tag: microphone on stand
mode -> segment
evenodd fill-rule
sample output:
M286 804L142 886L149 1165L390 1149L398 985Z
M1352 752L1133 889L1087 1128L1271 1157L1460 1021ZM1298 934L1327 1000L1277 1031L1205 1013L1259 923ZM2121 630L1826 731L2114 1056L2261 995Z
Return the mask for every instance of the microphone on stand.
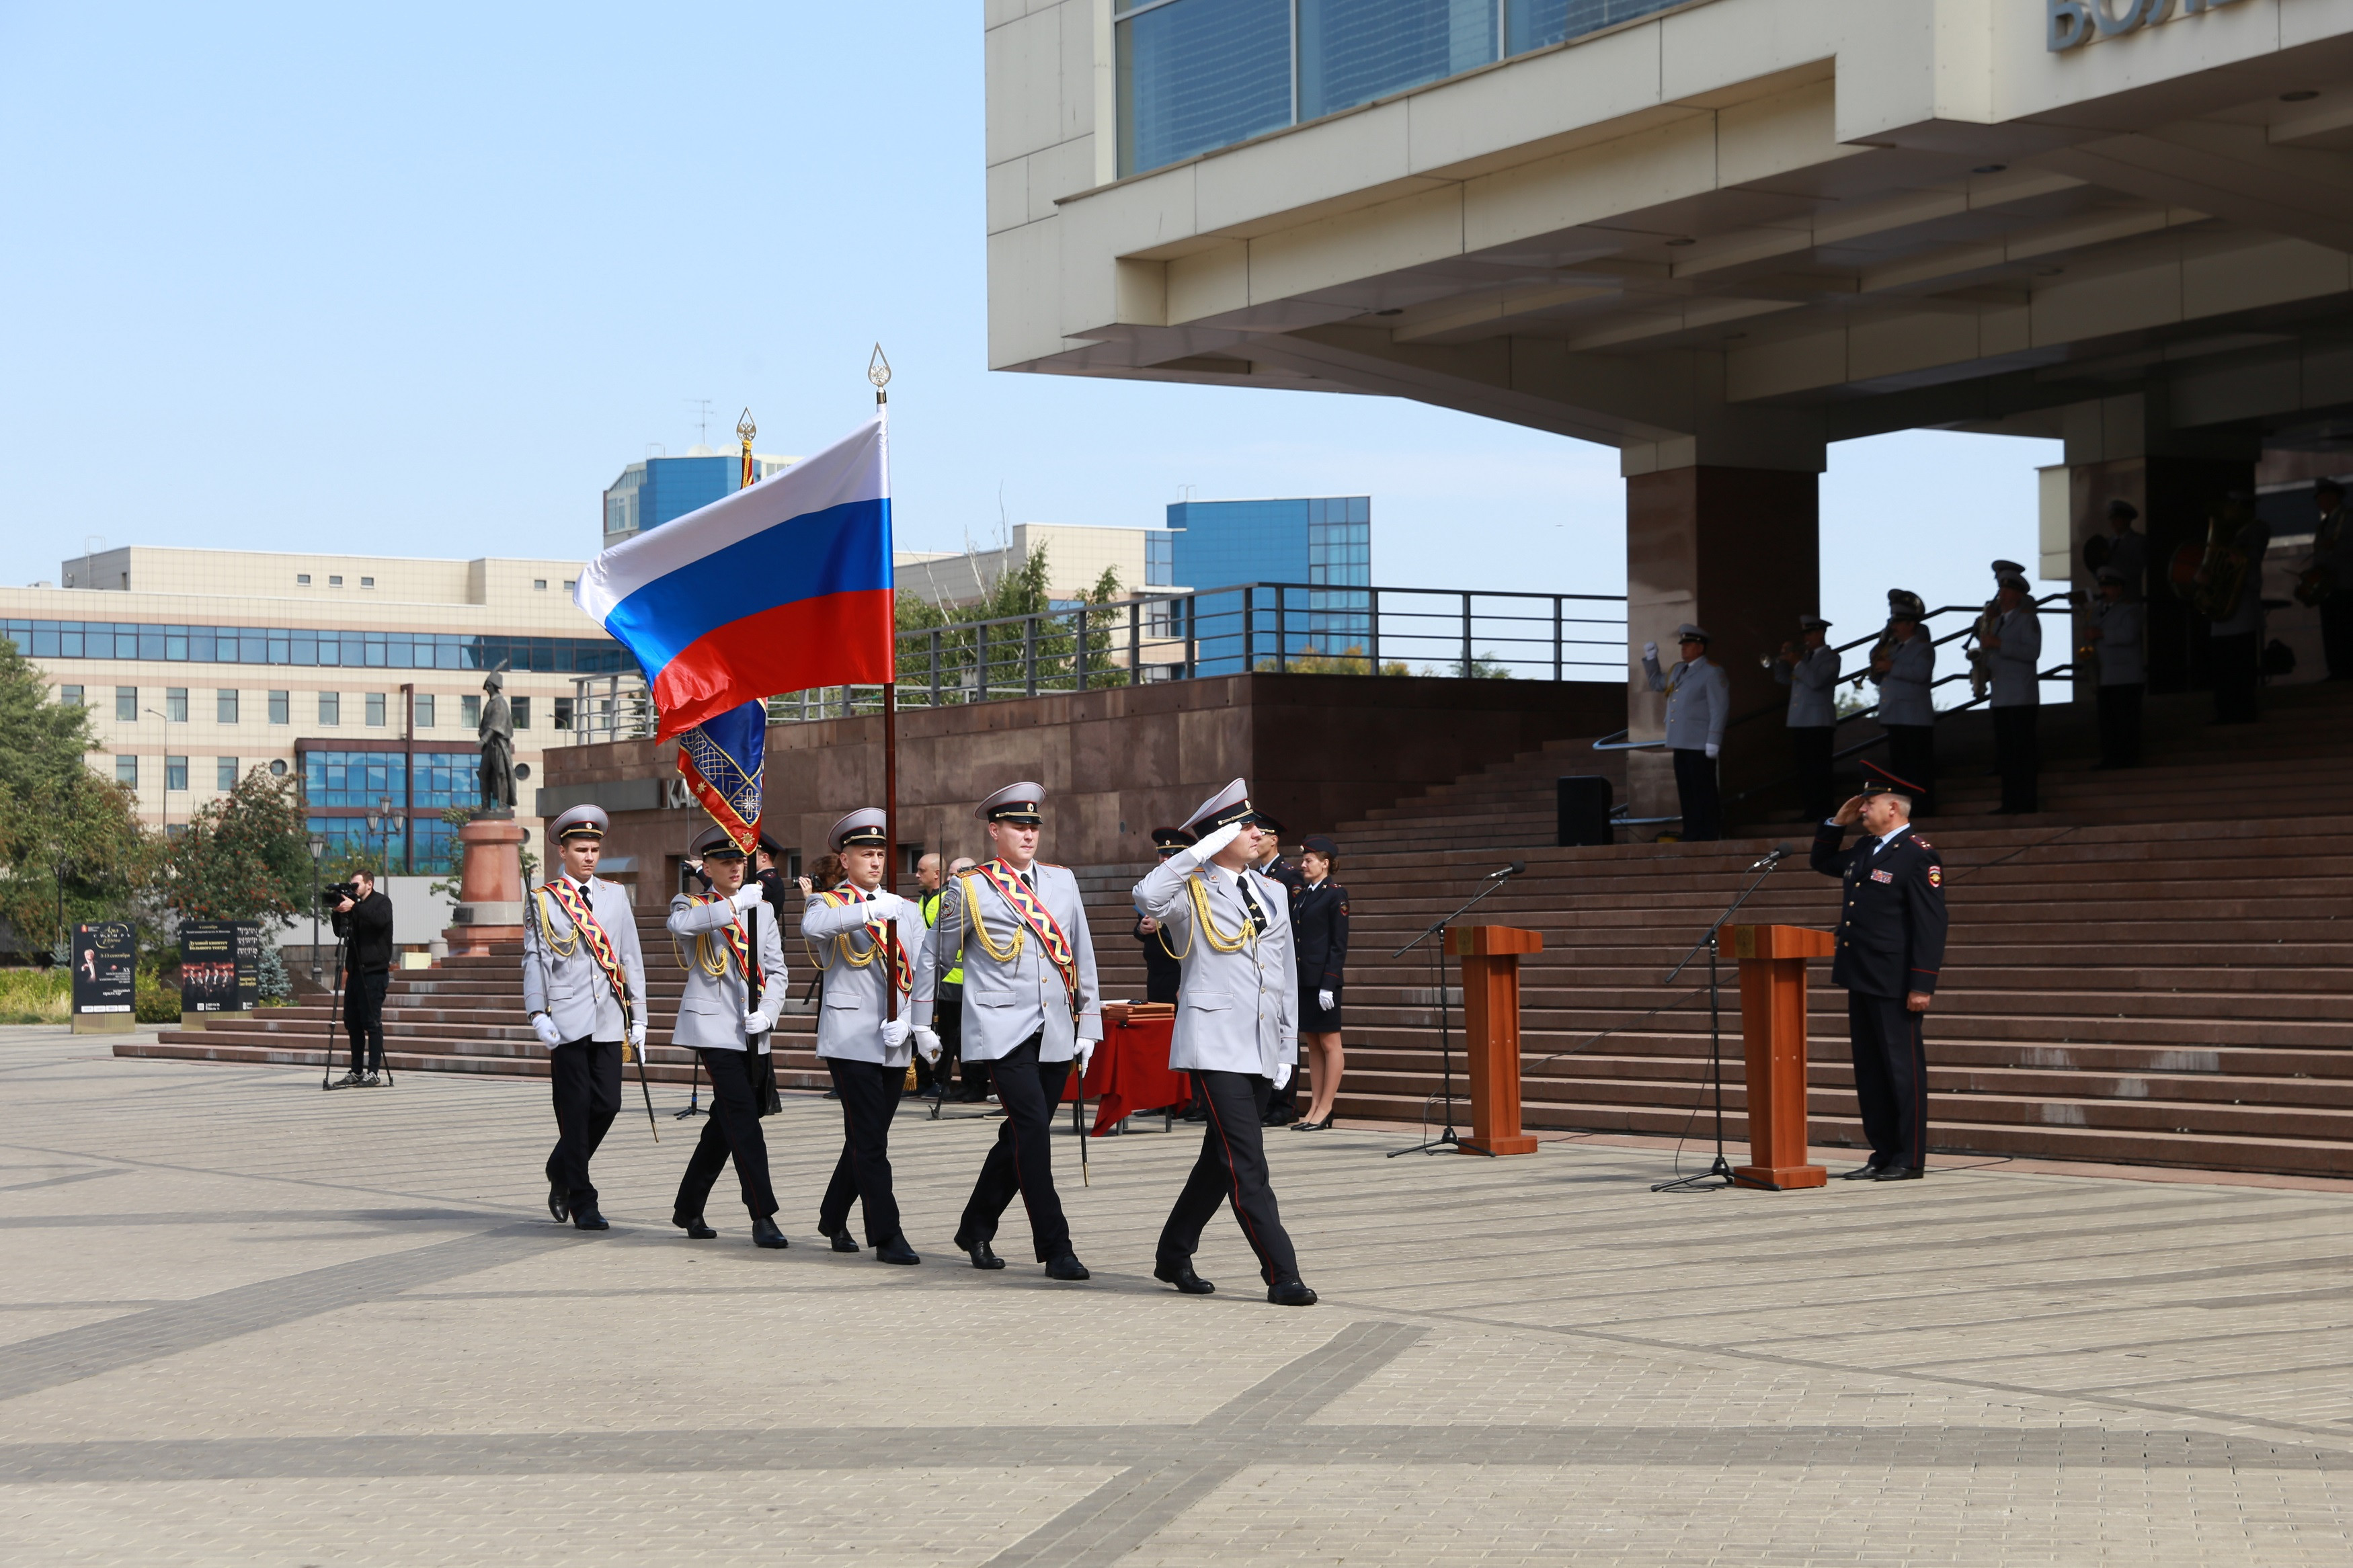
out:
M1526 862L1523 860L1518 860L1499 870L1491 873L1483 879L1491 881L1504 879L1525 872Z
M1750 871L1772 869L1793 851L1790 845L1783 844L1776 847L1749 868Z

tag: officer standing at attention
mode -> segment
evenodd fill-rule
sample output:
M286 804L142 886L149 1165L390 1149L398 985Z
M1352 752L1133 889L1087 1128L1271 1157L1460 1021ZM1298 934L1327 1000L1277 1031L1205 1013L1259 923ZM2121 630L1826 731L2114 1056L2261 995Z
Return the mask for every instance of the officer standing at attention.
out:
M977 805L996 853L951 886L916 981L912 1012L918 1045L929 1054L938 1048L932 1030L940 955L964 952L963 1045L965 1062L987 1062L1005 1118L964 1211L955 1242L979 1269L1005 1267L990 1245L1004 1211L1018 1191L1029 1215L1035 1255L1050 1279L1076 1281L1091 1278L1076 1256L1050 1171L1050 1123L1069 1074L1084 1067L1103 1034L1094 953L1080 887L1070 869L1035 859L1042 826L1043 786L1025 780L995 792Z
M2087 559L2094 553L2089 543L2086 547L2087 563L2095 571L2115 570L2123 583L2123 603L2137 605L2143 602L2146 575L2146 536L2132 528L2138 516L2137 508L2120 499L2113 499L2106 503L2105 517L2111 533L2098 542L2100 560L2094 562Z
M1172 1005L1177 1002L1182 966L1168 944L1158 921L1148 915L1138 914L1134 933L1143 949L1146 977L1146 1001ZM1157 827L1151 831L1158 860L1164 862L1194 841L1194 835L1177 827Z
M1923 610L1917 596L1899 589L1889 593L1891 615L1888 630L1869 663L1871 679L1879 686L1878 720L1888 738L1889 769L1916 782L1915 815L1928 816L1936 778L1933 688L1936 656L1935 644L1922 623Z
M534 891L525 910L522 968L523 998L533 1028L551 1054L552 1099L560 1135L545 1163L550 1215L586 1231L610 1228L599 1212L588 1165L620 1108L624 1055L641 1058L649 1031L644 968L633 908L625 888L594 878L609 820L604 809L586 804L565 811L549 826L549 837L558 847L561 872Z
M1776 680L1790 689L1787 725L1805 821L1817 821L1827 816L1833 805L1832 757L1837 714L1834 689L1841 671L1841 655L1827 646L1826 633L1831 624L1817 616L1800 616L1800 640L1784 645L1771 669Z
M1342 1003L1349 931L1349 908L1347 889L1332 880L1337 848L1328 835L1310 835L1302 842L1298 882L1292 887L1292 923L1297 957L1301 1009L1300 1037L1313 1068L1312 1104L1304 1118L1292 1124L1292 1131L1328 1131L1333 1124L1334 1104L1345 1065L1342 1038Z
M1709 635L1699 626L1685 624L1679 627L1680 661L1662 673L1656 642L1644 644L1643 666L1651 689L1666 693L1665 745L1672 751L1681 813L1683 841L1714 841L1722 837L1721 809L1716 764L1728 716L1729 685L1725 670L1704 657Z
M776 919L759 911L765 900L762 885L745 881L746 855L725 830L715 826L697 837L690 852L713 889L709 897L681 893L672 899L667 923L674 942L688 940L679 957L686 977L671 1042L697 1051L712 1087L712 1108L674 1201L672 1223L696 1239L716 1236L704 1218L705 1204L721 1171L732 1156L756 1246L783 1249L788 1242L773 1219L777 1210L760 1120L768 1111L774 1083L768 1034L789 982Z
M820 1207L818 1227L838 1253L860 1250L849 1236L848 1215L852 1200L862 1202L865 1239L882 1262L905 1265L921 1262L902 1235L886 1144L909 1063L911 1019L891 993L902 1000L912 992L914 956L923 952L926 934L917 904L882 888L887 857L886 819L881 809L868 807L847 813L833 825L828 837L849 876L839 890L812 894L802 915L801 931L825 973L816 1050L832 1076L843 1113L846 1140ZM933 1034L928 1053L935 1058L940 1046Z
M1215 1288L1191 1267L1204 1226L1229 1198L1247 1241L1259 1260L1271 1303L1312 1306L1317 1296L1300 1278L1295 1251L1280 1220L1264 1153L1262 1118L1270 1091L1290 1081L1294 1069L1300 1015L1295 950L1285 888L1249 868L1263 855L1262 834L1240 778L1207 801L1184 826L1200 833L1198 842L1166 859L1134 888L1134 903L1168 931L1185 968L1168 1065L1191 1074L1209 1116L1201 1152L1163 1228L1156 1250L1155 1277L1188 1294L1209 1294Z
M2256 689L2260 676L2264 622L2262 591L2263 566L2271 538L2271 527L2255 510L2252 493L2233 490L2225 498L2219 519L2226 528L2235 524L2231 547L2244 563L2237 595L2209 626L2209 667L2214 703L2214 722L2219 725L2254 723L2258 717Z
M2126 598L2128 585L2121 571L2110 564L2097 572L2100 598L2091 605L2090 624L2084 635L2096 655L2098 668L2097 714L2102 756L2098 768L2107 770L2133 767L2139 760L2142 709L2146 680L2145 663L2144 606Z
M2001 779L2001 802L1996 815L2029 814L2039 809L2039 665L2042 645L2040 619L2027 579L2014 571L2002 575L1992 628L1979 641L1991 657L1990 703L1994 722L1998 771Z
M1909 825L1909 783L1866 762L1863 789L1819 828L1810 856L1813 869L1843 881L1842 907L1832 972L1832 983L1848 989L1852 1064L1863 1129L1873 1152L1865 1165L1842 1174L1842 1179L1913 1180L1925 1173L1926 1094L1923 1024L1938 981L1947 928L1940 857ZM1841 847L1844 828L1860 821L1866 836L1849 847Z

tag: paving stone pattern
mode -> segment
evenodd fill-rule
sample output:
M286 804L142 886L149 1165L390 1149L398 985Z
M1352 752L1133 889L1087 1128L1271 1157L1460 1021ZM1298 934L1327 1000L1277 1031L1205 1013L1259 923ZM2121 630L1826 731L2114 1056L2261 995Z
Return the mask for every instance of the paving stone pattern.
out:
M9 1564L793 1563L1198 1565L1248 1558L1316 1563L2330 1563L2353 1562L2353 1193L2018 1173L1992 1162L1897 1186L1842 1183L1815 1193L1651 1194L1671 1152L1558 1142L1520 1160L1387 1159L1390 1132L1270 1135L1283 1208L1321 1306L1269 1308L1232 1224L1213 1225L1198 1265L1221 1292L1182 1299L1149 1279L1153 1238L1195 1147L1187 1133L1097 1141L1085 1188L1067 1135L1055 1153L1089 1285L1044 1281L1011 1215L1002 1274L968 1269L946 1241L995 1122L902 1115L894 1159L920 1268L829 1255L814 1233L814 1205L839 1146L836 1108L797 1096L767 1125L790 1250L753 1249L744 1215L712 1211L720 1240L688 1243L665 1220L697 1124L625 1111L596 1165L614 1231L594 1237L547 1222L539 1169L553 1131L543 1083L419 1074L389 1089L321 1094L311 1072L112 1058L103 1040L16 1027L0 1035L0 1552Z

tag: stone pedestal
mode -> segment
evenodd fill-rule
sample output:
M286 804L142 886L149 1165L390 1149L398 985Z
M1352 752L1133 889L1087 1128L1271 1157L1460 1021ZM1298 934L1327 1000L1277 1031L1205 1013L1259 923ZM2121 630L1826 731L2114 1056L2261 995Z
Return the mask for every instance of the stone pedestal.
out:
M465 847L464 865L453 925L444 932L451 956L487 953L498 943L521 942L522 936L523 896L520 850L527 834L510 816L477 818L459 829L459 838Z

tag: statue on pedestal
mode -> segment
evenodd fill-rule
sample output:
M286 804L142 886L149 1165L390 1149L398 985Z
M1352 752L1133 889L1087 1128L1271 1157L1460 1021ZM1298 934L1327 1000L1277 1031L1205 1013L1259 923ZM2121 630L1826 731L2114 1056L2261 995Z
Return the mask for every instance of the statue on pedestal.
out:
M482 687L485 696L477 730L481 754L479 773L480 815L512 816L517 802L513 752L514 728L510 705L502 694L503 670L493 670L487 675Z

